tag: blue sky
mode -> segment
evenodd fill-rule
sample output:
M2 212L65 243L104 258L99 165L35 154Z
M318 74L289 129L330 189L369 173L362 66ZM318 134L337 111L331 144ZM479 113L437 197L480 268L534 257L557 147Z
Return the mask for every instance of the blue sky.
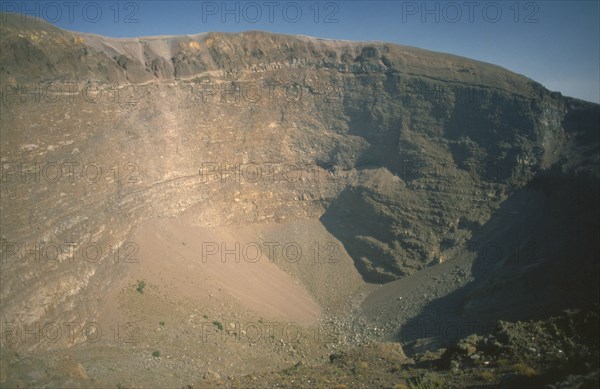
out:
M455 54L499 65L538 81L550 89L589 101L600 102L600 1L313 1L140 1L111 1L58 0L54 1L2 1L2 11L13 10L44 18L65 29L117 37L188 34L210 31L229 31L261 30L291 34L301 34L329 38L366 41L370 40L385 41Z

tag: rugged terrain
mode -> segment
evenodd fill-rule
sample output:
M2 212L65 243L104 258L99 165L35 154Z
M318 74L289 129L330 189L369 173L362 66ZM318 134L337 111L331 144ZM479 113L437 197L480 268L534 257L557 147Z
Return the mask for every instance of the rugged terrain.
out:
M496 66L456 56L379 42L351 42L253 32L118 39L68 32L29 18L3 14L0 40L1 114L1 227L2 386L182 387L186 385L295 386L331 385L366 386L417 385L418 377L442 366L445 370L434 378L452 386L516 384L511 375L540 378L538 384L598 380L597 315L599 268L599 106L550 92L537 82ZM548 340L543 345L514 343L506 331L525 337L537 327ZM528 354L541 347L553 354L549 362ZM464 364L486 359L493 367ZM563 363L560 348L577 364Z

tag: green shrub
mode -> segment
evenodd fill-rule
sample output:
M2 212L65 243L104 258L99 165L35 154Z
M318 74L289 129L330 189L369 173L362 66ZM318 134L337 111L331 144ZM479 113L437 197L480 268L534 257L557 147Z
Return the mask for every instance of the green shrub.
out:
M528 377L539 375L539 373L533 368L524 363L516 363L511 366L512 371L516 374Z
M419 377L415 377L408 380L408 385L409 389L440 389L445 387L444 383L442 379L436 375L428 374L429 375Z
M136 290L138 293L143 294L143 291L146 285L144 280L138 280L138 284Z

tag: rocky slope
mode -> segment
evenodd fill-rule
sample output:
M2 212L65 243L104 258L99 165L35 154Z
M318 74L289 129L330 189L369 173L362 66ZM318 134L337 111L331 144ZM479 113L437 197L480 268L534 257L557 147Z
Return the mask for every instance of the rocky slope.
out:
M598 255L599 130L600 106L550 92L536 82L496 66L450 55L379 42L351 42L253 32L236 34L210 33L189 36L118 39L62 31L48 24L12 15L1 15L0 72L2 86L1 147L2 322L15 323L17 329L46 322L105 323L132 315L146 332L147 355L153 344L188 344L193 338L178 306L233 320L296 320L311 329L321 320L340 332L340 338L414 341L420 333L406 331L439 316L442 323L540 318L569 307L585 307L597 301ZM269 268L264 282L298 282L292 301L303 301L311 315L298 315L280 305L276 314L244 299L235 282L212 280L204 289L160 262L170 255L182 257L172 263L197 264L202 244L190 245L196 235L199 243L225 243L226 247L260 242L263 253L283 271ZM272 352L271 359L284 363L282 357L327 359L328 348L313 340L294 349L261 346L244 350L246 360ZM74 339L22 336L4 339L3 348L11 350L47 350L85 344L85 333ZM296 243L303 251L302 261L277 261L266 245ZM177 338L156 332L156 306L178 319ZM154 288L155 297L140 296L132 286L146 277ZM231 373L225 361L190 366ZM183 226L179 235L160 230L161 217L167 225ZM219 346L202 344L190 353L213 353ZM200 268L189 273L210 276L210 269ZM121 344L124 359L131 350Z

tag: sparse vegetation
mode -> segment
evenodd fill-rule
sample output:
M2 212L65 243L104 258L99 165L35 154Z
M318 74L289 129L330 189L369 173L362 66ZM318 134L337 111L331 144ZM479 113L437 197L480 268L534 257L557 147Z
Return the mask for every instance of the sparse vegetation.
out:
M153 353L152 351L152 356L155 358L159 358L160 356L160 351L154 351Z
M525 363L516 363L511 366L511 370L516 374L528 377L539 375L539 373L533 368Z
M165 321L160 321L159 324L161 326L165 326Z
M221 331L223 330L223 325L218 321L214 321L211 323Z
M136 291L141 294L143 294L144 289L146 285L145 280L138 280L138 285L137 283Z
M426 375L412 378L408 380L408 389L440 389L445 387L443 380L439 376L432 374L428 374Z

